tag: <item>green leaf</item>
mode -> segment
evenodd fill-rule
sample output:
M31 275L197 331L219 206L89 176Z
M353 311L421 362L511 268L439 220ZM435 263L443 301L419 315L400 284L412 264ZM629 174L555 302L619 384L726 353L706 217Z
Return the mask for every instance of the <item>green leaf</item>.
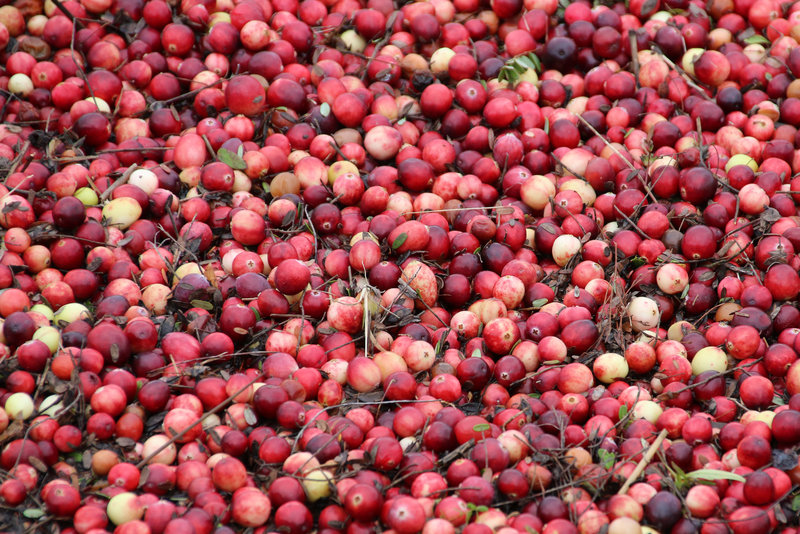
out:
M605 449L597 449L597 457L600 461L600 465L601 465L607 470L611 470L617 460L617 455L612 452Z
M619 411L619 415L618 415L620 420L624 419L628 412L628 410L627 406L623 404L623 405L620 406Z
M451 330L448 326L445 335L442 335L437 343L435 348L435 352L436 354L440 354L443 352L445 344L447 343L447 337L449 334Z
M635 268L646 264L647 262L646 258L644 258L640 256L634 256L631 260L631 266Z
M519 64L513 59L511 59L502 67L498 73L498 78L501 73L504 73L510 76L518 76L526 71L525 67Z
M520 56L515 59L517 63L523 66L527 69L531 69L535 71L536 67L533 61L527 56Z
M330 105L326 102L323 102L320 107L320 114L324 117L328 117L331 111Z
M238 170L242 170L247 168L247 165L243 158L233 152L229 150L224 148L220 148L217 152L218 159L232 168Z
M531 307L536 308L540 308L544 306L549 302L548 299L544 298L534 300L531 304Z
M407 233L401 233L393 242L391 246L392 250L396 250L403 245L406 241L408 237Z
M488 511L489 509L487 506L483 505L479 505L477 506L476 507L476 511L480 513L482 513Z
M744 39L745 44L758 44L767 45L772 44L770 40L764 36L760 34L756 34L751 36Z
M613 467L616 460L616 455L612 452L602 448L597 450L597 454L601 464L606 470L610 470Z
M190 303L192 306L198 308L203 309L207 311L211 311L215 308L214 307L210 302L198 300L192 300Z
M682 292L680 298L682 300L686 298L688 294L690 287L690 286L688 283L687 285Z
M31 519L37 519L42 517L46 514L42 509L36 508L31 509L23 510L22 515L25 517Z
M473 426L473 431L478 432L483 432L487 431L491 429L491 427L488 423L485 423L481 424L477 424Z
M518 73L511 65L507 65L502 67L498 74L497 79L501 82L505 81L511 84L518 78Z
M474 349L473 354L472 352L471 357L476 358L474 357L480 358L482 354L481 353L480 349Z
M535 69L537 72L541 72L542 68L542 65L540 60L536 54L531 52L527 56L531 61L534 65Z
M800 511L800 495L796 495L793 499L791 505L791 509L794 511Z
M545 118L544 127L543 129L546 134L549 134L549 119L547 118Z
M678 478L684 478L686 477L686 473L678 466L676 464L672 463L672 468Z
M687 478L695 480L707 480L711 481L722 480L729 480L739 482L745 482L745 478L743 476L723 470L711 469L701 469L699 470L693 471L686 474Z
M509 66L519 75L523 74L528 70L526 66L516 61L512 61Z

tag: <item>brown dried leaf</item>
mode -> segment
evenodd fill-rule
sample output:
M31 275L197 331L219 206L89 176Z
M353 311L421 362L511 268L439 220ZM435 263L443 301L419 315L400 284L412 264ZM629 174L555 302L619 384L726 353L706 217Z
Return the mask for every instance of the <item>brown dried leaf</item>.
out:
M43 60L47 58L51 55L51 48L49 44L40 38L33 36L25 36L27 37L23 40L18 41L20 50L28 53L38 60Z
M0 443L4 443L23 434L25 426L22 420L14 420L0 435Z
M207 264L204 270L204 274L213 288L218 288L218 281L213 267L211 264Z
M84 468L84 469L88 469L91 468L92 460L92 455L91 451L87 450L85 450L82 455L82 459L81 461Z
M35 15L42 14L44 10L44 4L43 0L15 0L14 5L22 14L26 20Z
M119 437L121 438L117 438L116 442L120 447L125 448L132 448L134 447L136 443L133 439L126 437Z
M33 456L28 456L28 463L38 471L44 473L46 473L48 469L47 465L39 459Z

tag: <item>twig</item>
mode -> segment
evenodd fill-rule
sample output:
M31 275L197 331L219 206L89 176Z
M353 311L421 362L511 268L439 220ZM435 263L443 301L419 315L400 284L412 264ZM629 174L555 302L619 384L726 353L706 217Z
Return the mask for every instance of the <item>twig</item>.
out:
M638 50L638 44L636 38L636 32L633 30L628 30L629 43L630 45L631 61L636 82L638 87L639 83L639 73Z
M158 151L163 151L172 150L172 147L132 147L128 148L123 148L109 149L96 152L91 155L84 155L67 157L51 158L54 161L60 163L75 163L81 161L97 160L100 155L124 152L135 152Z
M129 179L132 173L138 168L138 164L134 163L124 172L122 176L118 179L101 194L100 199L101 202L106 200L116 188L128 182Z
M697 85L686 72L667 57L657 46L653 46L652 50L666 63L677 72L678 72L688 85L700 93L703 98L710 101L710 98L704 89Z
M364 339L364 347L365 355L369 355L369 346L370 320L371 316L370 307L370 299L372 296L372 291L370 286L366 286L362 290L359 297L362 301L363 312L364 330L365 334Z
M29 149L31 144L28 139L23 145L18 154L14 159L8 171L7 177L14 173L21 163L23 159L27 153Z
M178 101L191 97L197 94L204 89L208 88L213 87L220 84L224 81L227 81L223 77L213 83L207 84L202 87L163 101L155 102L148 107L152 110L152 106L159 103L162 107L166 107L171 104Z
M373 51L366 63L361 74L361 80L364 81L371 63L377 56L381 48L388 42L392 35L391 28L393 27L399 12L395 11L387 21L384 35L380 41L375 44Z
M482 206L480 207L450 208L434 210L414 211L404 212L405 214L412 215L416 215L428 213L441 213L460 212L473 210L480 211L496 211L501 215L510 215L514 212L512 207L506 206Z
M54 5L68 18L72 21L74 25L83 28L84 26L83 22L66 9L60 1L61 0L52 0Z
M203 134L202 137L206 146L206 147L214 160L218 159L217 158L217 155L206 135L207 134Z
M624 218L633 228L638 233L645 239L650 239L650 237L642 230L638 227L635 222L630 219L627 215L617 208L615 207L616 212Z
M351 161L351 160L347 158L345 154L341 151L337 144L333 141L329 141L329 144L334 150L342 159L344 161Z
M70 57L75 64L80 77L86 85L87 88L92 99L92 102L96 104L94 101L95 95L92 87L88 80L88 77L81 63L76 59L75 46L77 27L83 24L75 18L72 14L67 12L63 6L58 3L58 8L69 17L72 17L73 25L71 29L70 46Z
M558 157L551 153L551 156L556 162L559 165L564 169L577 178L589 182L582 174L578 173L569 167L561 161Z
M154 457L171 445L209 417L217 413L237 396L245 391L255 383L263 378L263 373L259 373L245 385L237 391L232 394L218 404L211 410L207 412L193 423L177 433L137 464L137 468L140 469L144 466Z
M584 118L580 115L576 115L578 119L603 141L605 145L612 149L627 165L631 170L636 170L632 163L612 144L607 140Z
M98 155L125 152L142 152L155 150L156 151L163 151L172 150L172 147L142 147L138 148L134 147L128 148L118 148L102 150L95 153Z
M641 475L645 468L651 461L657 451L667 436L667 430L663 429L651 445L645 454L620 489L617 494L622 495L626 493L634 481Z
M754 361L749 362L745 365L739 365L730 369L726 369L725 371L721 371L700 381L694 382L674 391L660 394L656 399L667 398L674 398L682 392L688 390L707 384L711 381L739 371L744 370L758 363L764 359L760 358Z

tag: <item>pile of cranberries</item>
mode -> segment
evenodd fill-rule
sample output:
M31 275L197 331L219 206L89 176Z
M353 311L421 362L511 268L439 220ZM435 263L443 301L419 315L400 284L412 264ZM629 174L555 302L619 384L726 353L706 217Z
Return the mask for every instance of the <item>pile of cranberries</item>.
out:
M404 534L797 534L800 521L800 306L800 3L776 0L630 0L623 3L552 0L44 0L17 0L0 7L0 423L0 531L75 534L381 533Z

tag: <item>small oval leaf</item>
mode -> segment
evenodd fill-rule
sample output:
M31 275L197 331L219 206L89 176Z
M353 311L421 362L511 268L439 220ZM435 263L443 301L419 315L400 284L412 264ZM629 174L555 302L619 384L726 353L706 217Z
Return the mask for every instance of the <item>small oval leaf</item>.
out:
M32 509L23 510L22 515L29 519L37 519L43 517L46 513L41 509L36 508Z
M218 159L229 166L233 169L238 170L243 170L247 168L247 165L243 158L233 152L229 150L224 148L220 148L217 152Z
M530 53L529 52L528 57L534 65L537 72L541 72L542 68L541 60L539 58L535 53Z
M193 307L202 309L207 311L211 311L214 309L213 304L210 303L210 302L198 300L192 300L190 303Z
M711 481L722 480L729 480L739 482L745 482L745 478L743 476L723 470L711 469L700 469L686 474L687 477L691 479L698 479Z
M249 407L244 409L244 418L246 422L250 425L254 425L258 423L258 419L256 415Z
M124 437L119 437L121 438L117 438L116 442L120 447L125 448L130 448L134 447L136 443L132 438Z
M758 44L767 45L772 44L770 40L764 36L759 34L756 34L751 36L744 39L743 41L747 44Z
M535 70L535 65L532 60L528 57L526 56L521 56L515 59L515 61L522 66L527 69L530 69Z
M391 246L393 250L396 250L404 244L408 237L407 233L401 233L393 242Z

